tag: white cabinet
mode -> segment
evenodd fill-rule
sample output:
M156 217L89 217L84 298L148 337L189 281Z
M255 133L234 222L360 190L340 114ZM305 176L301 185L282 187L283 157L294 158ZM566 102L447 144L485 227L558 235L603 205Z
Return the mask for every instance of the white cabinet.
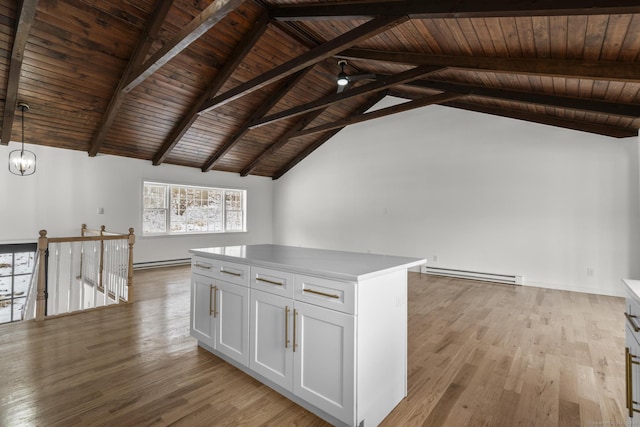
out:
M407 394L407 268L425 263L423 259L405 258L269 245L192 249L192 334L203 346L255 378L334 425L355 427L378 425Z
M191 313L191 336L210 347L246 366L249 360L249 288L241 286L198 274L192 274Z
M354 355L355 337L355 320L354 316L286 298L258 290L251 289L251 293L250 362L249 367L259 374L347 424L353 424L355 408L355 359Z
M355 339L355 320L354 316L296 301L294 308L294 394L348 424L353 424L355 408L355 359L354 355Z
M210 346L214 346L214 324L212 320L213 294L213 280L204 276L196 274L192 274L191 281L191 309L190 322L191 336Z
M293 343L291 337L293 330L292 318L293 310L293 300L280 296L252 289L251 296L250 357L249 367L256 372L280 386L291 391L293 387Z

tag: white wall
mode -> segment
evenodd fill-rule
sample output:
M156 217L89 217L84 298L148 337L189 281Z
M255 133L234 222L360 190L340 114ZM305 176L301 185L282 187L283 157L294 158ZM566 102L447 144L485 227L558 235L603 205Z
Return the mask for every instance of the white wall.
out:
M274 243L423 257L433 265L482 271L524 274L525 284L547 287L617 295L623 295L619 283L621 277L639 277L638 141L634 138L621 140L437 106L436 105L348 127L275 183ZM386 98L376 108L397 103L398 99ZM593 269L593 276L588 278L587 268Z
M104 224L108 230L126 232L130 226L135 229L137 237L134 253L134 263L142 262L189 258L188 248L259 243L268 243L272 241L273 181L267 178L253 177L242 178L236 174L217 172L202 173L199 169L167 165L153 166L151 162L112 156L100 156L93 158L82 152L25 145L38 155L37 170L34 175L26 177L12 176L6 168L0 175L0 242L24 242L37 240L39 229L47 229L49 237L79 236L81 223L85 223L92 229ZM217 186L231 188L246 189L248 204L247 233L160 237L143 237L141 231L141 196L143 179L182 184ZM0 147L0 159L7 161L10 151L20 147L15 144ZM96 214L99 207L104 208L104 215Z

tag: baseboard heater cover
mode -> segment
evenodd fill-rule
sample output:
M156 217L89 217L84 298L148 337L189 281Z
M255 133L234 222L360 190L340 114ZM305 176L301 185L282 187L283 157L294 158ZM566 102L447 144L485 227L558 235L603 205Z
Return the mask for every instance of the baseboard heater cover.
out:
M191 258L185 258L181 259L165 260L136 263L133 264L134 271L135 270L154 268L171 266L188 265L191 263Z
M523 285L523 276L521 275L504 274L496 273L490 273L456 269L427 266L421 266L421 273L435 275L460 278L494 282L518 285Z

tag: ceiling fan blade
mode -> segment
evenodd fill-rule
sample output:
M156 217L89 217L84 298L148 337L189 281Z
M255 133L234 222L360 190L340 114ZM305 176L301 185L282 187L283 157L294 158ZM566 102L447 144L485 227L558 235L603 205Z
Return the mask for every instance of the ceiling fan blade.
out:
M342 93L345 89L348 86L346 85L338 85L337 88L337 93Z
M349 76L349 80L353 82L353 81L368 80L375 80L377 77L377 75L372 73L367 73L369 74L358 74Z

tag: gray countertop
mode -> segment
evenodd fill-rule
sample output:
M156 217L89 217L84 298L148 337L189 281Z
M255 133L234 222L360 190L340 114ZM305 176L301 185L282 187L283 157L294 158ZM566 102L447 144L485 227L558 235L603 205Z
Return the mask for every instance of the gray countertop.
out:
M234 246L191 249L191 253L198 256L252 265L304 274L317 275L348 281L361 281L398 270L411 268L426 263L426 259L373 254L338 251L266 244L256 245Z

